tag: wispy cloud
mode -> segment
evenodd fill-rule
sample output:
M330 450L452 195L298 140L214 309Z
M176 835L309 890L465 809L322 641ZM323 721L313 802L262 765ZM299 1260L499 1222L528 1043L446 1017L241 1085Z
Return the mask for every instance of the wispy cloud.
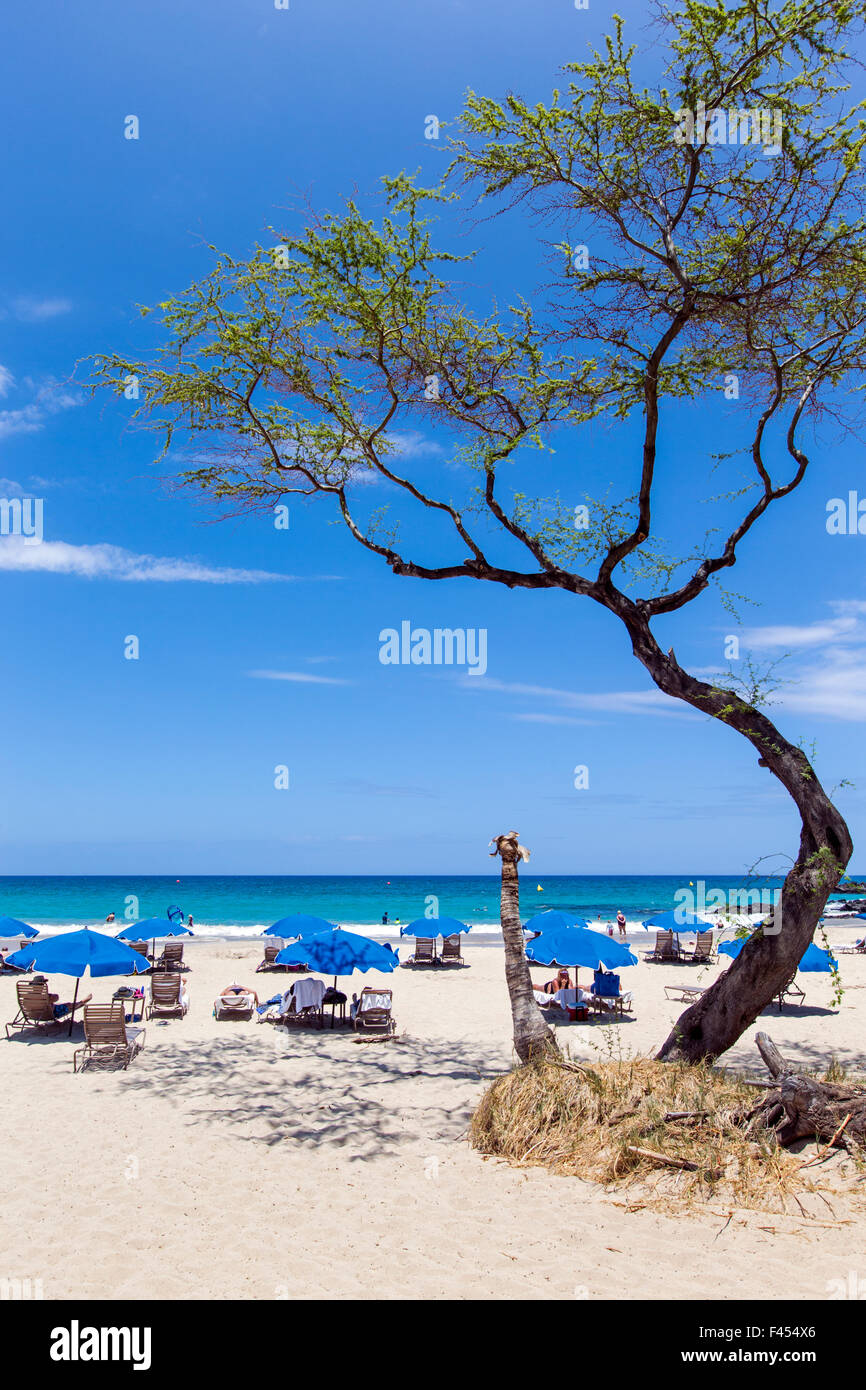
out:
M524 722L531 722L552 725L570 725L597 726L600 721L574 716L537 712L519 713L512 715L513 719Z
M135 553L111 544L76 545L60 541L44 541L39 544L26 545L22 536L0 537L0 571L41 572L95 579L101 578L129 582L193 582L217 584L252 584L266 582L291 582L310 578L328 579L334 576L298 576L272 573L267 571L216 567L197 560L168 558Z
M0 397L6 396L14 384L14 378L11 372L2 364L0 364Z
M353 683L347 680L314 675L307 672L264 670L255 670L247 673L250 678L277 681L284 681L305 684L328 685L347 685Z
M677 701L654 689L629 691L585 692L520 683L505 682L486 677L474 678L462 677L461 684L464 688L479 691L498 692L525 697L546 698L565 708L596 710L605 713L647 714L686 718L700 717Z
M12 307L15 316L22 322L39 322L52 319L70 312L73 304L68 299L60 297L52 297L40 298L29 296L21 296L14 301Z
M51 379L38 385L29 380L26 384L35 391L33 398L17 408L0 411L0 439L17 434L39 432L49 417L81 405L81 397Z

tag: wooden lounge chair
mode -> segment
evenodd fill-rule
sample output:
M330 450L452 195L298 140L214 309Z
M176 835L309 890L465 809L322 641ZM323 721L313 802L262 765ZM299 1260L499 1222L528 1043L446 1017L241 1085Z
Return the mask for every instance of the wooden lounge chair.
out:
M40 1029L70 1025L75 1012L88 1004L92 996L88 995L73 1004L70 1000L60 1005L54 1002L48 990L47 982L43 979L39 981L19 980L16 985L18 1004L18 1015L5 1025L7 1039L12 1037L13 1029L24 1030L28 1028ZM58 1018L56 1010L63 1011Z
M805 999L805 993L801 987L796 983L796 970L785 985L781 988L776 997L778 1008L781 1013L783 1005L789 997L801 1000Z
M151 996L147 1010L148 1019L155 1017L166 1017L185 1016L188 1008L188 1000L185 993L181 976L177 974L162 974L151 977Z
M681 960L678 945L674 940L674 934L672 930L657 931L655 946L652 951L644 953L644 959L651 962L672 962Z
M362 990L354 1020L355 1031L363 1033L383 1033L390 1035L396 1031L396 1023L392 1016L392 990L375 987L366 987Z
M189 969L183 960L184 943L167 941L162 954L155 963L154 969L169 972L175 972Z
M691 963L710 963L715 960L713 937L713 930L698 931L694 949L686 959Z
M130 942L129 944L132 949L150 964L152 964L150 955L149 955L147 942ZM146 972L140 970L128 972L131 974L141 974Z
M220 995L214 1002L213 1015L215 1019L232 1018L249 1020L253 1016L256 1006L253 991L244 990L232 995Z
M292 997L289 1001L289 1008L278 1017L277 1023L284 1023L289 1027L302 1027L308 1023L317 1023L321 1030L325 1027L325 1007L324 1003L325 991L324 980L318 980L313 975L302 980L296 980L291 989Z
M432 965L437 963L436 946L436 938L416 938L414 954L405 961L403 965Z
M453 964L464 965L462 954L460 932L443 939L442 950L439 957L440 965Z
M276 963L276 957L282 949L280 945L266 945L264 949L264 958L256 968L256 973L271 971L279 971L285 968Z
M106 1005L88 1005L84 1011L85 1045L73 1053L73 1068L75 1072L89 1063L119 1063L124 1070L144 1044L145 1032L144 1028L127 1028L124 1015L124 1001L115 1001Z

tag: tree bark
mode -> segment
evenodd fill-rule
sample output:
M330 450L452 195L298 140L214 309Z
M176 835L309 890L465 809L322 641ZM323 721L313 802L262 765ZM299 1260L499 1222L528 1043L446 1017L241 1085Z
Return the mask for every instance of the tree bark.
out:
M773 913L773 931L748 942L729 968L679 1018L657 1054L660 1059L713 1060L732 1046L792 977L811 940L828 898L850 858L854 847L846 823L825 792L802 749L788 742L764 714L733 691L720 689L694 678L679 666L672 650L664 654L650 630L649 619L641 607L610 587L604 603L625 622L634 652L661 691L726 724L751 742L758 753L758 763L778 779L795 802L802 822L798 855L782 886L781 899Z
M514 1048L522 1065L543 1056L557 1057L561 1055L552 1031L545 1022L535 1001L530 970L525 953L525 943L520 920L518 871L517 866L521 858L529 859L529 852L519 844L517 831L496 837L494 854L501 857L501 927L505 951L505 974L511 1003Z

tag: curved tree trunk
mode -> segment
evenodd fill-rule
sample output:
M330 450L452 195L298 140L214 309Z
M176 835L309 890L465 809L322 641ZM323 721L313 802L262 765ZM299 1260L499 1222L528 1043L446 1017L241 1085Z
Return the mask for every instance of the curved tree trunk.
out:
M781 899L772 917L775 931L746 945L726 972L680 1017L657 1055L661 1058L679 1058L690 1061L716 1058L732 1046L792 976L813 935L829 895L851 857L853 846L848 826L827 795L802 750L786 740L767 717L736 694L701 682L679 667L672 650L665 654L659 647L640 608L618 594L610 594L611 605L627 626L635 653L660 689L731 726L757 749L759 766L767 768L782 784L797 805L802 824L798 856L783 885Z
M517 831L496 838L493 854L501 856L501 926L505 951L505 968L512 1013L514 1047L522 1064L544 1055L560 1055L553 1033L545 1022L535 1001L531 976L525 953L525 943L520 920L518 871L517 866L520 858L529 859L529 852L519 844Z

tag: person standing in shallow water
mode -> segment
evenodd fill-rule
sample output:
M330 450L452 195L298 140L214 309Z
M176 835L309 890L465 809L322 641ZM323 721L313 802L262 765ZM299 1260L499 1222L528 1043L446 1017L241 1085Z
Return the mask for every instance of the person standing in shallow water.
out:
M617 913L616 921L620 937L626 937L626 928L627 924L625 915L620 908Z

